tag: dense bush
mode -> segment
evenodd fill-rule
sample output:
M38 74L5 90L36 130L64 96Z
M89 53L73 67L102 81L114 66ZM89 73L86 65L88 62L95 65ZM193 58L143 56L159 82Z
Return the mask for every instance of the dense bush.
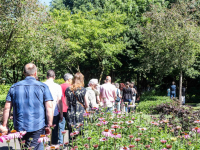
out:
M0 95L2 95L7 94L11 86L12 85L0 85Z
M54 82L58 84L63 84L65 82L64 79L55 79ZM43 80L40 82L45 82L47 80Z
M159 113L160 115L160 119L167 119L163 116L169 115L167 116L171 116L169 120L169 124L173 125L175 124L179 124L181 125L183 130L186 131L192 130L192 126L194 126L194 122L195 120L199 120L200 115L200 111L194 111L194 109L190 106L179 105L179 103L178 103L174 101L174 102L166 104L167 103L158 105L154 108L154 113ZM174 119L174 118L178 118L179 119Z
M140 100L140 102L137 108L137 112L138 111L146 113L151 113L153 112L155 107L160 104L167 103L171 103L172 101L169 97L155 96L142 96Z

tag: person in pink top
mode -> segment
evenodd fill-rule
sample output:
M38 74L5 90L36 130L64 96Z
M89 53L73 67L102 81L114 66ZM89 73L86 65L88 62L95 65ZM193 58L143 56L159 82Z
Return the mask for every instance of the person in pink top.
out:
M68 122L66 122L67 118L67 113L68 107L66 103L65 94L66 89L70 86L71 86L73 77L74 76L69 73L66 73L64 76L65 83L64 83L60 85L62 89L62 93L63 97L62 95L63 110L63 121L59 123L59 144L63 144L63 138L62 131L66 130L65 129L65 121L67 124L67 128L68 126Z
M115 86L111 84L111 77L109 76L106 77L106 81L102 86L101 84L100 91L100 96L101 102L103 102L104 107L107 107L107 111L108 111L112 112L113 110L113 106L115 102L116 96L117 98L116 94L115 90L116 90Z

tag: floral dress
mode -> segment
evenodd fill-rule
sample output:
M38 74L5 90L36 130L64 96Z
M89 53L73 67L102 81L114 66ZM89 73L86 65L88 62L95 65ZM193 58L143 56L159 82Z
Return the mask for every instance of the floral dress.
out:
M86 93L86 89L82 87L81 89L78 89L75 91L74 92L69 89L71 88L67 88L65 92L66 98L67 96L68 106L69 104L67 114L67 120L69 124L69 135L72 131L72 126L74 126L73 129L74 132L76 127L77 128L79 125L84 123L84 119L83 115L85 112L84 106L85 107L84 97ZM82 128L78 128L80 132L81 129Z

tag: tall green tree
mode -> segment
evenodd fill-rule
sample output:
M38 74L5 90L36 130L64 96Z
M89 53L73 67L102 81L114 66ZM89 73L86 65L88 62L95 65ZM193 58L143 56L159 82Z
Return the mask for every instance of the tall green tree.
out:
M62 56L66 56L64 63L69 67L70 71L72 67L76 68L76 71L81 71L80 64L85 62L88 57L93 60L97 60L99 64L97 71L100 73L99 80L102 78L105 68L110 69L108 68L113 68L117 65L121 65L120 61L115 57L119 54L124 50L126 45L123 41L122 33L126 30L126 26L123 23L126 14L108 13L103 14L102 18L98 20L92 18L95 18L95 10L87 13L70 14L71 12L63 10L62 11L54 10L52 15L56 21L55 28L59 29L63 32L63 37L66 41L67 45L67 50L65 49L59 53ZM94 61L90 61L91 64Z
M197 61L197 57L200 51L200 29L197 22L194 18L194 14L191 14L191 10L188 6L192 3L183 3L181 4L176 4L172 5L170 9L160 9L155 6L152 8L150 12L145 13L145 17L147 17L147 22L146 26L142 27L141 30L143 34L143 43L144 49L141 49L138 55L141 63L142 63L141 68L145 73L155 68L157 72L161 74L167 74L175 70L179 71L180 78L179 79L179 98L181 102L182 76L183 72L189 73L189 70L193 70L192 65Z
M53 23L47 11L47 8L41 4L36 0L15 0L17 1L9 0L6 1L1 1L0 4L0 46L1 44L0 51L0 78L2 75L2 66L4 69L3 71L10 83L14 83L18 81L21 76L23 69L24 64L29 62L33 62L39 65L42 64L47 64L51 55L55 51L54 47L61 41L56 41L60 36L54 32L48 32L44 24L45 23L49 22Z

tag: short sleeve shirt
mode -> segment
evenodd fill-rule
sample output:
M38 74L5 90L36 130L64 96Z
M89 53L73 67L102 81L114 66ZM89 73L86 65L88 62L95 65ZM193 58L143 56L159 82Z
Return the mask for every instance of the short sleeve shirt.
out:
M100 89L100 93L102 100L103 98L104 106L107 107L112 107L113 105L114 100L115 102L115 93L116 87L110 83L106 83L102 85L101 85Z
M66 103L65 94L66 89L71 86L70 84L66 83L60 85L62 89L62 96L63 94L62 98L63 108L63 112L67 112L68 107Z
M13 118L14 126L15 130L20 131L24 131L31 132L36 131L45 127L45 102L48 101L53 100L52 96L49 89L47 85L43 83L36 80L35 78L28 76L23 80L11 86L6 98L6 101L10 101L12 102L13 110Z
M53 104L54 116L55 116L59 115L59 111L57 103L58 99L61 99L62 95L62 90L60 85L56 83L52 80L46 80L48 81L44 82L49 88L51 93L53 97Z
M89 106L98 108L99 107L97 103L96 102L96 94L94 90L93 91L91 87L87 87L86 90L86 95L88 99L88 104Z

